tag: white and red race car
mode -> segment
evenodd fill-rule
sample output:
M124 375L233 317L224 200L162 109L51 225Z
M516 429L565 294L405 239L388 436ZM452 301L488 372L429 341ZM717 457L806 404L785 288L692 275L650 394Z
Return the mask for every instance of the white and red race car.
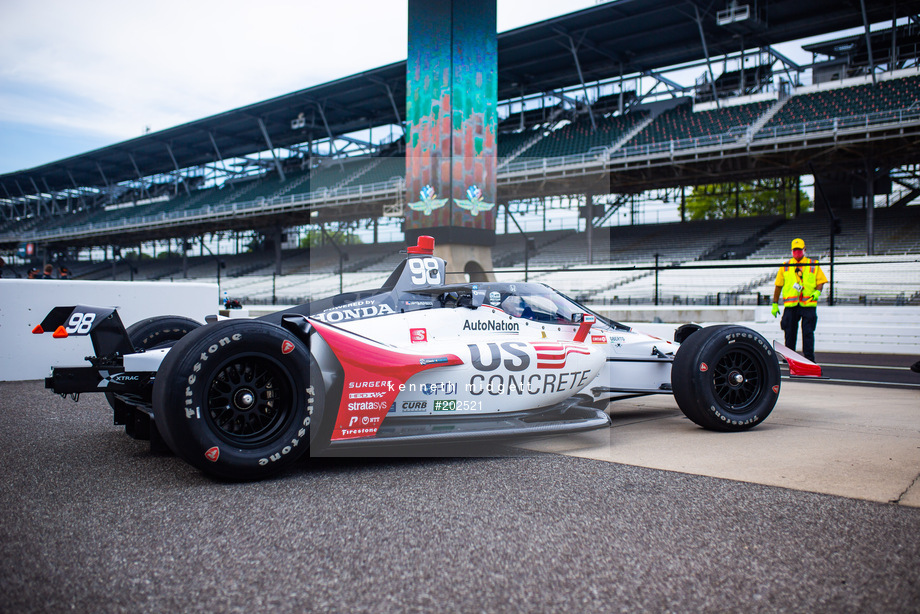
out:
M303 455L352 448L557 434L607 427L611 422L604 410L612 400L651 394L673 394L684 415L704 428L733 432L754 427L771 413L780 392L780 371L776 351L761 334L742 326L680 327L681 344L645 335L595 314L542 283L481 283L445 284L445 261L433 255L433 239L422 236L381 288L331 297L255 319L209 319L205 325L177 315L149 318L125 329L115 309L84 306L55 307L33 332L59 336L90 335L96 355L88 358L89 366L53 368L45 386L62 395L104 391L116 417L130 435L169 449L205 473L231 479L257 479L277 472ZM792 366L805 360L782 348Z

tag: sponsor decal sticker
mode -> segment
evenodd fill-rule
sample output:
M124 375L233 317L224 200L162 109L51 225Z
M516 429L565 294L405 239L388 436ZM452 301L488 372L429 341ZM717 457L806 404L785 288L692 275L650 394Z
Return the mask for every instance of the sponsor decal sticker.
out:
M358 425L366 426L370 424L375 424L379 423L380 419L379 417L360 416L351 416L348 427L350 428L353 427L357 424Z
M207 450L205 454L206 459L212 462L216 462L219 457L219 448L215 446Z
M402 411L407 412L423 412L427 410L428 401L404 401L401 405Z
M285 340L282 344L282 349L281 347L282 354L289 354L294 350L295 346L293 342L289 340Z
M700 363L699 369L701 372L705 372L708 371L708 365L704 362L702 363Z
M567 357L571 354L575 354L590 355L590 351L580 344L565 342L536 342L532 343L537 352L537 369L563 369L566 365Z
M433 364L437 364L446 363L450 360L446 357L439 357L435 358L423 358L419 360L419 364L423 366Z
M457 407L457 402L454 398L450 400L434 400L433 411L456 411Z
M489 292L489 303L492 305L497 307L501 301L501 297L500 293L496 291Z
M778 394L779 390L779 385L774 385L772 388L773 392L776 394Z
M385 303L378 305L372 305L353 308L341 308L337 310L320 313L313 316L327 323L335 323L350 320L383 315L387 315L395 313L394 309Z
M594 344L606 344L607 342L607 337L604 335L591 335L591 342Z
M427 396L431 396L435 394L456 394L458 389L458 384L455 382L436 382L434 383L425 383L420 387L420 391Z
M347 411L357 411L361 412L366 411L375 411L385 409L389 406L385 401L356 401L347 403Z
M427 329L423 328L410 328L410 341L413 343L420 343L428 341L427 336Z
M387 392L385 391L378 391L374 392L369 392L349 393L349 399L365 399L382 398L386 396Z
M498 321L475 321L465 320L463 327L464 331L502 332L519 332L520 328L520 324L516 322Z

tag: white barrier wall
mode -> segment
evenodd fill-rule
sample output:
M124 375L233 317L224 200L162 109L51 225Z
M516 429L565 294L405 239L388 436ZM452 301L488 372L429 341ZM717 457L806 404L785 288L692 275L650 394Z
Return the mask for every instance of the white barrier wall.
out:
M101 307L116 307L125 326L149 317L161 315L179 315L189 317L203 323L206 315L218 313L217 284L194 283L0 279L0 381L40 379L48 376L51 365L88 365L83 358L94 353L89 337L72 337L65 339L54 339L51 334L36 335L31 332L55 306L86 305Z

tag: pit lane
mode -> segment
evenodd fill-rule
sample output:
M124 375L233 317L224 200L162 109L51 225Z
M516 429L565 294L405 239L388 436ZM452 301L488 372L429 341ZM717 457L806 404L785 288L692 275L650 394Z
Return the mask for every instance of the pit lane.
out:
M0 535L0 610L5 612L224 611L585 611L914 611L920 599L920 519L915 482L920 469L920 393L915 389L784 380L780 404L765 423L747 434L713 434L697 428L681 417L669 396L632 399L612 407L613 428L532 443L568 447L562 455L508 447L419 449L419 453L443 458L310 460L275 480L241 485L211 481L175 457L157 457L112 425L106 401L86 395L78 405L50 394L38 382L0 383ZM592 447L604 447L609 458L583 458Z

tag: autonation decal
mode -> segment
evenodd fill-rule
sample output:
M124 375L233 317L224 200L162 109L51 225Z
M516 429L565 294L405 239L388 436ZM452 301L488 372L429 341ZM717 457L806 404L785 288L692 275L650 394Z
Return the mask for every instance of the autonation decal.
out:
M516 322L497 321L475 321L465 320L463 327L463 331L504 332L519 332L520 325Z

